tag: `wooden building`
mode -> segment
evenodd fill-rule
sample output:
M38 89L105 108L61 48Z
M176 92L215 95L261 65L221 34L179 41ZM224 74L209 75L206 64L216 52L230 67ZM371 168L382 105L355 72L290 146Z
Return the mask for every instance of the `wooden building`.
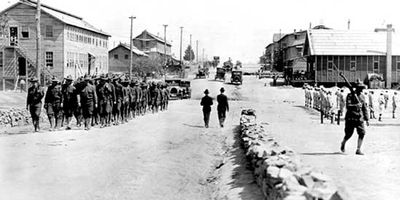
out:
M369 74L373 73L382 75L386 80L386 33L380 33L371 31L331 30L322 29L316 30L310 29L307 33L304 49L304 54L307 59L307 71L312 73L314 81L320 84L330 84L343 83L343 79L339 77L339 72L343 72L350 82L356 82L356 80L364 81ZM397 37L393 36L393 45L391 70L392 76L392 85L400 82L400 44L395 42Z
M167 56L171 56L171 49L172 45L167 41L164 41L164 39L151 33L146 30L143 31L143 32L133 39L133 45L138 49L144 52L150 56L161 55L161 56L165 54L165 52ZM165 51L164 48L164 44L165 46Z
M131 55L130 50L130 46L126 44L120 43L120 44L111 50L109 52L109 72L118 73L129 73L130 57ZM139 58L148 57L148 55L142 51L133 46L132 51L133 58L133 62L135 62L135 60Z
M82 18L58 9L42 4L41 11L41 63L42 75L51 76L56 76L62 78L68 75L76 77L88 74L104 73L108 72L108 40L110 35L91 25ZM0 64L1 70L1 75L3 80L12 80L26 78L35 74L36 68L36 22L35 20L37 3L30 0L22 0L0 12L0 16L7 18L6 34L3 34L0 50L2 59Z

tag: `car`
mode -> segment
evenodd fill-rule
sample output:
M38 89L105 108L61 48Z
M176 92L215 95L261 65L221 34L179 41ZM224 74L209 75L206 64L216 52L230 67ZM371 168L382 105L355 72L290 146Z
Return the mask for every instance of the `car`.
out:
M178 78L169 78L164 80L167 85L167 88L169 92L169 98L172 100L184 99L188 99L191 98L191 93L190 82L189 80L185 80Z
M217 68L216 74L215 76L215 80L221 80L225 81L225 69L223 68Z
M267 70L260 70L258 75L259 77L259 79L266 78L271 78L272 76L272 75L271 71Z
M198 73L197 73L195 78L198 79L205 79L206 77L206 71L202 68L201 67L198 71Z
M233 72L232 70L231 77L231 83L233 84L240 85L242 84L242 80L243 72L238 70L234 70Z

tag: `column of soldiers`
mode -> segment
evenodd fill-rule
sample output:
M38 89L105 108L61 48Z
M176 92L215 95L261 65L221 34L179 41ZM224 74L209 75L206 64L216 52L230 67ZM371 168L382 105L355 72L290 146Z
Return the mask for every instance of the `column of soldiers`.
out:
M35 131L37 133L40 129L39 122L42 104L42 100L44 97L44 106L50 125L50 132L65 126L66 130L70 130L73 116L78 127L84 126L84 130L90 130L91 127L98 125L102 128L125 123L134 118L144 115L149 112L152 113L168 110L169 92L165 83L161 82L141 82L128 79L122 76L100 75L102 76L92 77L86 75L74 81L71 76L67 76L62 83L56 78L52 78L52 83L45 93L43 87L39 86L37 78L30 79L31 86L28 91L27 104L27 108L31 114Z
M318 87L315 87L307 85L304 89L305 89L305 107L311 108L321 112L321 117L330 119L333 124L334 119L339 122L341 117L344 116L344 111L346 104L345 102L347 93L345 92L343 88L339 88L335 93L327 89L322 86ZM384 112L388 107L390 101L391 99L392 111L391 109L392 118L395 119L396 117L397 108L400 102L396 90L390 98L388 91L381 91L377 99L374 94L374 90L369 91L364 91L363 96L365 97L368 108L369 118L372 119L378 119L378 121L382 121L382 116ZM378 115L375 115L376 111L378 111Z

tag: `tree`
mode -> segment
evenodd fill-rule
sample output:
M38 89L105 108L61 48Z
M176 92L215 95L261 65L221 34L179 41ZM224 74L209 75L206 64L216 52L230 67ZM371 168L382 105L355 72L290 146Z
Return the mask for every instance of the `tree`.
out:
M185 51L184 60L189 61L193 61L195 58L194 52L191 46L192 45L188 45L187 49Z

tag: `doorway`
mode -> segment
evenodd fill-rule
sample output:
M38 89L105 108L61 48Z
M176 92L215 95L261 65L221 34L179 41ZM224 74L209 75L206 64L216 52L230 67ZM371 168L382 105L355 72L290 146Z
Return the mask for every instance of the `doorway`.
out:
M18 27L10 27L10 46L17 46L18 44Z
M21 76L26 76L26 59L23 57L18 57L18 75Z

